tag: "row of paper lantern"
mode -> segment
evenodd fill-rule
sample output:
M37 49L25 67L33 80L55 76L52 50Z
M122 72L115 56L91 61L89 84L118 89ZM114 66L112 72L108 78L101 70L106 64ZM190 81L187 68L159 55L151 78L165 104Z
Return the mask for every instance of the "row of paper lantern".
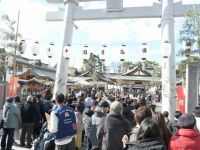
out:
M170 55L171 51L171 45L168 41L164 41L162 45L162 53L163 57ZM144 60L146 59L147 53L148 48L147 43L142 43L140 47L140 51L141 59ZM36 56L39 54L39 49L40 49L38 41L35 41L32 48L32 53L35 57ZM189 41L183 42L183 49L187 51L186 52L190 53L192 48L192 44L191 41L187 40ZM19 44L19 52L23 55L26 49L26 44L25 40L21 40ZM107 50L107 46L104 44L101 49L99 56L104 62L105 60L105 54ZM124 61L124 57L126 53L126 45L124 44L121 45L120 54L120 60L123 61ZM88 59L90 54L88 50L88 45L84 45L82 53L83 55L83 59ZM65 58L69 57L69 52L71 48L71 45L65 45L63 49L63 54ZM48 58L52 58L52 52L54 45L54 44L52 41L47 49L47 54Z
M25 40L22 39L19 43L18 46L18 51L21 53L19 54L24 54L26 50L26 44ZM33 56L35 56L39 55L40 45L39 47L39 42L37 41L35 41L32 47L32 52ZM9 67L13 67L14 65L14 56L7 56L5 62L6 60L6 66ZM52 58L52 51L54 44L53 45L52 41L47 49L47 54L48 58Z
M167 57L170 55L171 51L171 45L168 41L164 41L161 48L162 49L162 53L163 57ZM145 42L141 44L140 49L140 55L142 60L146 60L148 47L146 42L145 44ZM32 53L35 57L36 56L39 54L39 42L37 41L35 41L32 48ZM90 55L90 54L88 50L88 45L84 45L82 52L83 58L85 60L89 59ZM126 45L124 44L121 45L120 54L120 61L124 61L125 59L126 49ZM104 44L101 49L99 55L100 59L103 61L105 61L105 55L107 50L107 46ZM71 49L71 45L65 45L63 49L63 55L65 58L69 58L69 53ZM22 54L24 54L26 48L26 44L25 40L21 40L21 41L19 44L19 52ZM54 44L52 41L47 49L47 54L48 58L52 58L52 52L54 45ZM189 50L187 49L191 49L191 42L187 42L183 45L185 46L184 49Z
M141 48L141 56L142 60L144 60L146 59L147 49L147 45L146 43L142 43ZM39 43L37 40L33 45L32 49L32 53L35 57L36 56L39 54ZM126 50L126 46L124 43L122 46L121 44L120 55L120 61L124 61L125 59ZM84 60L89 59L90 54L88 50L88 45L84 45L82 53L83 57ZM26 49L26 44L25 40L21 40L19 44L19 50L20 54L24 54ZM107 46L104 44L101 49L99 56L102 61L105 61L105 54L107 50ZM65 45L63 49L63 54L65 58L69 58L69 52L71 48L71 45ZM52 41L47 49L47 54L48 58L52 58L52 52L54 45Z
M39 53L40 48L39 43L38 41L35 41L32 47L32 54L35 56L37 56ZM19 49L20 54L24 54L26 49L26 44L25 40L21 40L18 46L18 51ZM47 54L48 58L52 58L52 50L54 45L52 41L47 49Z
M141 58L142 60L146 60L147 52L148 47L146 43L142 43L140 48ZM122 46L121 44L120 53L120 61L124 61L125 60L126 50L126 46L124 43ZM107 50L107 46L106 45L102 45L102 46L101 50L99 54L99 58L103 61L105 61L105 55ZM83 59L85 60L89 59L90 53L88 51L88 47L86 44L83 49Z
M164 58L170 57L169 56L171 52L171 45L168 41L164 41L164 42L162 45L162 54ZM147 52L148 48L147 43L142 43L140 47L140 55L142 60L146 60ZM38 41L35 41L32 47L32 54L36 57L39 53L40 46ZM90 55L88 48L88 45L84 45L82 52L83 60L85 60L89 59ZM19 49L20 54L24 54L26 49L26 44L25 40L21 40L18 46L18 51ZM101 49L99 54L99 58L103 61L105 61L105 55L107 50L107 46L104 44ZM120 49L120 61L124 61L125 60L126 50L126 46L127 45L123 44ZM69 53L71 49L71 45L65 45L63 49L63 55L67 60L69 57ZM49 45L49 46L47 49L47 54L48 58L52 58L52 51L54 47L54 43L52 41ZM9 66L13 66L13 62L14 58L12 57L10 57L6 59L8 67ZM190 49L191 51L191 42L186 42L185 44L185 48L186 50Z

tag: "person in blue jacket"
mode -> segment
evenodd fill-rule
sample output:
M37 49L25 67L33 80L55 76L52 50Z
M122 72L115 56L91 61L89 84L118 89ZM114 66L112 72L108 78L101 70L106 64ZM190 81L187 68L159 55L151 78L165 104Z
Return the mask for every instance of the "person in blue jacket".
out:
M58 94L56 98L56 100L57 106L54 107L52 111L50 116L49 127L48 127L50 132L53 133L55 133L55 142L57 149L58 150L75 150L75 136L77 132L76 117L73 109L70 107L66 105L64 105L65 98L63 94Z

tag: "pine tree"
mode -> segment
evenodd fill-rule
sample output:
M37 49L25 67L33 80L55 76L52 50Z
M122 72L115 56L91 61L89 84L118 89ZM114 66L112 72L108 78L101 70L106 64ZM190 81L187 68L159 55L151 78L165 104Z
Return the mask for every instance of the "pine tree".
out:
M190 41L193 46L193 51L192 49L191 54L200 54L200 13L192 10L193 11L188 11L186 16L184 24L183 24L182 28L179 33L179 42L181 43L185 42ZM186 49L183 49L183 48L179 50L178 53L179 56L183 56L187 53Z

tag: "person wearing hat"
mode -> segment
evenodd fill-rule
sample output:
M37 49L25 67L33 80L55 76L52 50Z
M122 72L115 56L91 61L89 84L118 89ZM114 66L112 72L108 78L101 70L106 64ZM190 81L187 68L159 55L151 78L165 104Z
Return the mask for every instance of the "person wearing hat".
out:
M100 141L101 137L102 139L101 145L101 149L106 150L121 150L123 149L123 145L122 140L123 135L128 134L131 132L131 126L128 120L124 118L122 114L123 108L122 104L118 101L115 101L111 103L110 108L110 113L104 118L103 118L101 123L97 130L97 135Z
M98 126L99 126L102 120L107 114L109 111L109 103L107 101L103 100L102 100L97 104L99 105L95 108L94 113L92 116L92 124L91 129L89 134L91 135L89 136L91 140L90 140L92 145L92 149L94 150L99 148L99 141L96 135Z
M12 148L13 143L14 139L13 140L15 128L21 126L21 120L20 111L14 104L14 97L8 97L4 106L3 107L3 133L1 141L1 149L4 150L11 150Z
M92 116L94 113L94 111L97 105L98 105L98 101L92 99L88 102L87 100L88 103L85 103L86 108L84 109L83 114L83 122L85 134L87 143L86 148L86 150L90 150L92 147L91 141L90 134L92 123Z
M102 112L107 114L107 112L108 114L110 110L110 106L109 102L108 102L105 100L101 100L99 103L99 107L103 108L102 109Z
M169 146L169 150L187 150L185 149L192 150L199 150L200 148L200 134L198 130L194 128L196 124L196 120L194 116L190 114L184 114L180 116L177 122L177 123L180 128L176 134L170 139Z

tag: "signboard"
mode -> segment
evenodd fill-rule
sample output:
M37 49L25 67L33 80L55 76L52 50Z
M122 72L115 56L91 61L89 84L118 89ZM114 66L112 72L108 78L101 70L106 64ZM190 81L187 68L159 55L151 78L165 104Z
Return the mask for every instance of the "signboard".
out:
M182 86L178 86L176 89L177 95L177 107L178 111L181 111L179 112L185 113L185 99L184 88Z
M8 88L8 92L7 96L10 96L8 97L13 96L17 96L18 82L18 77L10 77L9 87Z

